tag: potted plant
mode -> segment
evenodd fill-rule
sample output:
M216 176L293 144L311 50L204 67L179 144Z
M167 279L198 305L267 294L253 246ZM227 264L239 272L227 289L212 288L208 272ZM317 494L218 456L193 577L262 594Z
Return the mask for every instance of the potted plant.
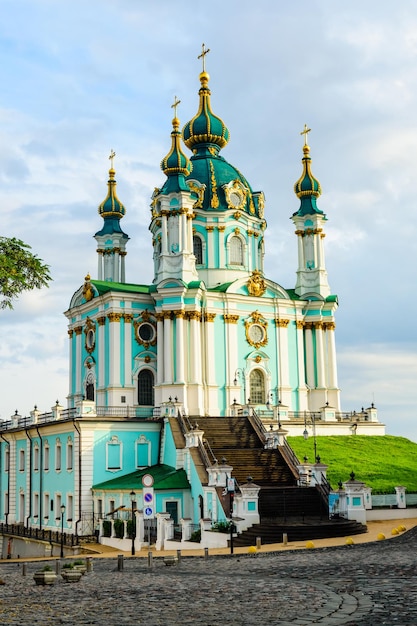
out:
M84 560L80 559L74 561L74 569L78 570L79 571L83 574L85 574L87 570L86 562Z
M74 567L74 563L69 562L64 564L61 574L62 578L67 582L78 582L82 576L82 572Z
M55 583L57 576L56 574L49 565L45 565L41 570L35 571L33 577L35 581L36 585L52 585Z

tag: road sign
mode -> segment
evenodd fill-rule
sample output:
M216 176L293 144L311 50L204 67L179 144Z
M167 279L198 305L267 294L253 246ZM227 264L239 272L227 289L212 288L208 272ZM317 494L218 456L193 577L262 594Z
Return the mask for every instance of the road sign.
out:
M145 487L152 487L154 483L154 479L152 475L150 474L144 474L142 478L142 485Z
M144 514L144 519L153 519L155 516L154 490L153 487L144 487L143 490Z

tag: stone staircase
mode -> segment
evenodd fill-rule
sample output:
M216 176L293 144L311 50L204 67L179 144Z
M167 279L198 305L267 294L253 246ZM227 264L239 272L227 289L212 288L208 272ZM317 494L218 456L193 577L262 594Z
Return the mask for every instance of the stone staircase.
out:
M282 542L284 532L290 541L303 540L352 535L366 532L366 526L346 520L329 521L327 504L319 490L311 487L298 487L297 482L298 476L289 456L292 452L280 446L275 449L265 449L263 441L248 416L239 415L235 417L199 417L188 421L194 426L204 431L205 448L209 451L211 458L215 457L219 463L225 462L233 467L232 476L236 478L238 484L246 483L250 476L254 483L261 487L259 495L259 510L261 523L253 526L233 540L236 546L246 546L255 545L258 536L264 544Z

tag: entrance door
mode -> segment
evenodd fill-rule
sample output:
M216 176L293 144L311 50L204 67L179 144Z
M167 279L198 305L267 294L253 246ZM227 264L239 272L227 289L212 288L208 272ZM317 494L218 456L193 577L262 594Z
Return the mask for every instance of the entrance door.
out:
M176 501L168 501L170 502L166 502L165 506L166 512L170 514L170 516L174 521L174 525L178 525L178 502Z

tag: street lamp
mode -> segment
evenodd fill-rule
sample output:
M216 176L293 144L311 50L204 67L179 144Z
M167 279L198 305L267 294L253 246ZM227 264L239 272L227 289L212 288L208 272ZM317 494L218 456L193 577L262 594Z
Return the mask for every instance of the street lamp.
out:
M131 504L131 524L132 522L131 531L132 542L131 551L131 555L134 556L135 554L135 540L136 536L135 529L135 519L134 515L135 507L135 498L136 494L133 490L130 492Z
M66 508L64 504L62 504L60 508L61 514L61 532L60 553L60 558L64 558L64 518L65 508Z
M314 450L314 457L316 463L317 461L317 448L316 435L316 431L315 418L314 413L310 413L310 417L312 425L313 434ZM307 440L309 436L308 429L307 431L306 417L306 413L304 417L304 422L305 428L303 432L303 436L305 440Z
M243 369L244 368L237 368L235 372L234 379L234 384L236 387L238 383L238 379L241 378L243 385L244 399L244 403L246 406L246 382L245 373Z

